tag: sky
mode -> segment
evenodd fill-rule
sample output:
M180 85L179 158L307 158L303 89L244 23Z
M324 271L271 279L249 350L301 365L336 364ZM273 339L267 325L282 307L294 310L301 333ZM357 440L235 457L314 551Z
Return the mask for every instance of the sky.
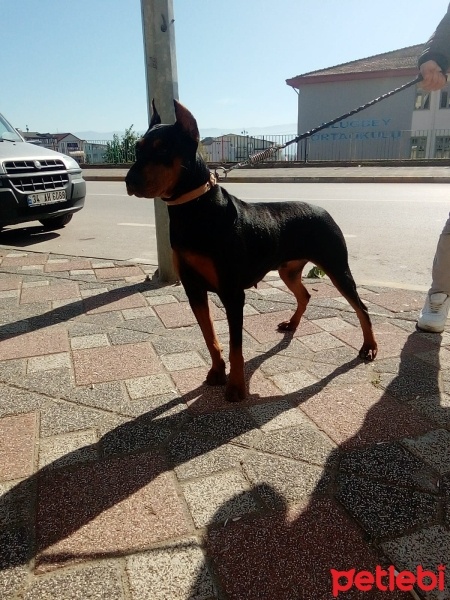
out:
M216 128L232 130L295 124L297 119L297 94L284 80L293 76L416 44L425 43L446 11L449 0L173 0L179 99L195 116L201 130ZM0 0L0 111L15 127L40 132L100 132L123 131L132 125L137 132L146 131L148 122L140 0Z

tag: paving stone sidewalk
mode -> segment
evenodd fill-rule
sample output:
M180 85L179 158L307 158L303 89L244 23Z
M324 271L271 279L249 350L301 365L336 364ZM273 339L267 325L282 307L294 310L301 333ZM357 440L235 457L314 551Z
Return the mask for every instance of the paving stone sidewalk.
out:
M249 398L237 406L225 403L222 389L203 384L210 358L181 286L161 286L144 265L0 249L0 597L4 600L215 600L331 600L331 569L375 572L376 565L416 571L418 565L435 571L450 555L450 336L417 332L414 324L424 293L371 287L359 288L373 317L380 350L376 362L364 365L356 356L363 337L353 311L326 280L307 280L312 298L303 322L295 335L280 334L275 327L293 309L293 300L276 274L270 274L257 288L246 293L244 344ZM225 314L216 297L209 298L217 331L226 351L227 333ZM395 591L374 591L363 594L354 588L339 598L401 599L409 595ZM419 597L436 600L450 599L450 573L445 591L432 590Z

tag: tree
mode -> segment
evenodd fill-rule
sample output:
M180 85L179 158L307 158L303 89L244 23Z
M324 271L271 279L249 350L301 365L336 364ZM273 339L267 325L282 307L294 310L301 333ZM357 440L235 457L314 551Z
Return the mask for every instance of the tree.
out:
M125 163L131 163L135 161L135 146L137 141L140 137L133 129L133 125L131 125L120 138L118 134L114 134L112 141L107 143L107 146L105 154L105 162L114 164Z

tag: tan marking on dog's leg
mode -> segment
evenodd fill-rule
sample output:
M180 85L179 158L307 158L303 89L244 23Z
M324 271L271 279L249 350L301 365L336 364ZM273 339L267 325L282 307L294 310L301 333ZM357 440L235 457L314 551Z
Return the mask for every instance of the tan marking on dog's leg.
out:
M289 289L294 295L297 301L297 308L289 321L282 322L278 325L278 329L282 331L295 331L299 324L300 320L304 313L310 298L310 294L302 283L302 271L307 262L306 260L298 260L285 263L278 270L280 277Z
M352 277L345 274L345 278L341 281L330 273L327 273L331 281L336 288L348 302L355 311L361 326L363 334L363 345L359 352L359 357L368 360L374 360L377 354L378 349L373 330L369 314L367 308L360 298L357 292L355 284Z
M246 399L246 385L244 371L244 361L242 351L242 347L234 348L231 347L229 355L230 363L230 370L226 392L226 401L235 402Z
M222 350L216 335L210 314L207 297L205 291L205 302L200 304L190 304L201 330L212 360L212 366L207 376L206 381L209 385L222 385L226 384L226 380L225 363L222 356Z

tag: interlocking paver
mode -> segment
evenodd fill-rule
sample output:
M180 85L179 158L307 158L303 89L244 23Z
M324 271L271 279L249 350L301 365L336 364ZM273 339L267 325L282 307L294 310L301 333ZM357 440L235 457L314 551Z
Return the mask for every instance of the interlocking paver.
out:
M168 449L169 455L178 479L183 480L209 475L219 471L223 471L238 467L248 453L248 449L243 448L232 444L225 444L218 446L214 440L207 440L190 432L182 432L170 442Z
M132 600L141 600L147 597L153 600L184 600L188 598L195 600L210 600L216 597L214 584L205 562L205 557L197 540L188 539L166 547L137 555L131 556L127 561L127 572L129 576L131 596Z
M91 269L91 264L89 260L74 260L66 259L68 260L48 261L45 266L44 271L48 273L54 272L65 271L69 271Z
M417 311L422 308L425 298L425 294L422 292L397 289L395 290L390 290L368 295L367 298L372 303L388 309L388 310L396 312L402 312Z
M139 276L144 280L144 273L139 267L133 266L128 266L124 267L113 267L99 268L95 269L96 276L99 280L114 279L118 279L128 277Z
M97 463L89 463L72 470L60 470L43 473L40 480L37 519L37 569L41 570L71 560L77 562L85 560L92 556L106 557L146 549L153 543L189 533L190 528L174 483L173 475L165 471L164 463L149 454L133 457L107 460Z
M162 370L162 365L149 343L141 343L99 347L73 350L73 358L76 380L78 385L84 385L101 382L121 380L158 373Z
M106 599L111 600L124 600L123 587L121 579L122 571L120 563L104 562L79 570L73 570L61 573L55 573L43 578L35 580L28 585L23 596L23 600L58 600L62 598L69 600L75 599L98 600Z
M207 538L207 550L212 559L213 567L219 576L228 598L235 600L272 600L276 598L292 598L310 600L328 600L331 596L330 568L346 571L358 564L358 569L373 572L379 560L364 541L358 528L329 500L317 500L310 504L298 506L255 519L230 522L225 526L210 527ZM403 596L385 592L372 596L377 600L384 598L400 600ZM359 598L354 595L348 597Z
M55 327L53 328L34 331L0 340L0 360L7 360L15 358L22 358L64 352L69 350L67 333L63 327Z
M85 298L84 302L87 314L96 314L114 311L143 307L147 307L147 303L142 295L138 293L127 294L123 292L110 291L104 294L98 294Z
M34 412L26 414L6 416L0 419L0 455L2 459L0 463L0 481L4 481L13 480L29 476L33 473L34 467L36 437L38 433L37 414Z
M94 335L89 335L74 337L71 338L70 343L71 347L73 350L89 348L95 347L108 346L109 344L108 338L106 334L92 334Z
M143 377L139 377L132 379L128 379L125 383L129 394L132 399L136 399L145 397L158 395L174 391L174 384L171 378L167 374L163 373L161 374L151 375Z
M438 429L430 432L424 435L414 439L405 438L402 443L411 451L420 456L425 462L433 467L442 475L450 472L450 432L442 429Z
M183 327L197 323L197 322L188 303L187 302L159 304L153 307L155 311L167 328L172 328ZM212 319L224 319L226 313L210 302L210 312Z
M42 439L39 446L39 468L46 466L54 468L60 468L74 463L98 459L98 451L96 446L97 436L95 430L85 430Z
M17 255L11 255L4 257L1 263L1 267L17 267L35 265L45 265L47 261L48 255L44 254L31 254L29 255L19 254Z
M265 434L255 441L255 448L261 451L279 456L307 462L312 464L325 466L333 458L335 447L332 441L305 419L302 423L290 427L266 432Z
M44 356L33 357L28 359L27 372L29 373L37 371L41 371L50 370L57 368L70 368L71 364L69 353L59 353L55 354L51 354Z
M172 371L171 375L176 384L178 389L185 395L186 401L192 411L196 413L210 412L221 409L231 409L232 405L225 400L225 386L208 386L205 381L209 366L205 366L177 371ZM282 392L276 387L272 381L264 377L258 369L256 372L249 374L247 378L248 384L248 395L244 404L253 404L262 402L282 396Z
M299 408L304 412L325 432L338 444L343 444L347 447L390 441L410 435L418 435L432 429L433 425L425 420L423 416L391 398L388 394L368 383L346 387L333 386L320 391L310 398L299 404Z
M430 494L393 486L389 486L362 478L343 475L338 480L339 487L336 496L354 518L361 523L363 528L374 538L380 538L397 535L414 527L422 527L434 524L437 518L438 508L438 501L436 497Z
M258 505L245 478L238 472L228 471L199 479L194 482L183 483L182 487L184 495L197 528L203 527L214 521L223 521L240 517L258 510Z
M12 278L10 279L0 279L0 290L18 290L20 287L22 280L21 278Z
M248 316L244 318L244 330L261 343L272 341L278 341L289 334L279 332L277 329L278 324L282 322L290 319L292 315L292 311L284 311L267 314L260 314L252 316ZM295 337L310 335L322 331L315 325L308 321L303 321L293 335Z
M267 454L254 453L245 459L243 467L247 477L257 489L258 493L263 499L266 504L275 508L284 508L284 505L296 503L307 500L314 494L324 493L327 485L330 481L330 477L325 473L322 467Z
M169 294L167 295L151 296L146 298L147 302L150 306L154 306L162 304L166 304L175 303L179 301L175 298L175 296Z
M170 371L176 371L180 370L193 368L205 365L205 362L202 358L198 353L194 351L188 352L183 352L166 355L161 356L161 360L166 368Z

